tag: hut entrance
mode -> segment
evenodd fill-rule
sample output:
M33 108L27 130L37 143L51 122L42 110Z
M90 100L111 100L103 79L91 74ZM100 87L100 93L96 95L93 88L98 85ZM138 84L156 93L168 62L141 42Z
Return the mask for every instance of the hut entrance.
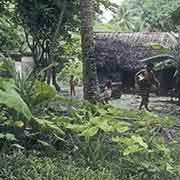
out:
M176 69L172 67L172 68L165 69L161 71L157 72L157 76L160 82L161 86L160 93L163 95L168 95L168 91L173 88L174 88L175 83L173 77L176 70Z
M130 71L123 71L122 74L122 84L124 89L131 89L129 88L134 87L134 75L136 74Z

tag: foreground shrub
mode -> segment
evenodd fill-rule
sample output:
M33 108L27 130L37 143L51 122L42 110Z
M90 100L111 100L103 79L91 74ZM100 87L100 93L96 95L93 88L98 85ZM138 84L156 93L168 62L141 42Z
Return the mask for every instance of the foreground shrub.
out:
M94 171L89 168L80 167L76 167L71 161L66 161L62 159L58 156L55 158L43 157L37 154L32 153L28 158L23 154L21 153L15 153L11 155L1 154L0 157L0 180L83 180L81 179L90 180L115 180L115 179L112 174L108 171L104 170L98 170Z
M103 177L102 172L97 170L106 167L112 171L118 179L150 179L154 180L159 179L179 179L180 162L179 157L179 140L175 141L176 139L171 131L175 126L173 118L167 117L160 117L152 113L137 111L128 111L100 104L93 105L85 101L74 100L60 96L48 85L34 79L27 80L26 76L19 76L18 80L11 78L1 78L0 91L2 96L0 102L2 109L0 113L0 148L6 151L13 148L22 149L38 150L47 155L47 152L57 150L62 154L66 154L66 157L71 157L71 161L66 164L59 158L44 158L32 155L26 160L24 155L20 154L13 156L2 155L1 166L1 171L2 179L8 178L21 179L18 177L32 177L32 179L50 179L64 177L70 179L77 177L96 179ZM100 173L100 176L95 177L95 175ZM18 170L22 167L22 171ZM72 178L69 174L73 174ZM92 170L88 169L89 166Z

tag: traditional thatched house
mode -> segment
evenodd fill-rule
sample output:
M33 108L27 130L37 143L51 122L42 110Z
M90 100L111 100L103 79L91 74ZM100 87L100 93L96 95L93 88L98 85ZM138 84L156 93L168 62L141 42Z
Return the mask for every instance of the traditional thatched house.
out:
M146 58L157 55L162 54L159 49L153 49L145 45L148 43L159 43L173 50L168 54L174 53L173 49L175 45L172 36L168 33L163 32L163 33L159 32L159 33L155 32L135 33L106 33L98 32L95 38L96 42L95 57L96 55L98 77L100 82L104 82L110 75L113 79L113 81L122 82L124 87L134 87L134 76L137 71L145 65L139 60ZM170 68L157 73L159 79L161 83L161 88L163 92L172 87L172 80L173 74L175 70L174 68Z

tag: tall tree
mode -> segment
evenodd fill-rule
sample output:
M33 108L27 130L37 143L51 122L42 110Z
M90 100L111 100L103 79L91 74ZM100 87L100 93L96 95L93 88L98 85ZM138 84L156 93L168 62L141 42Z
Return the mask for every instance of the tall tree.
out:
M141 26L139 22L141 21L140 17L134 16L134 10L130 9L129 8L129 7L127 3L125 4L122 5L124 6L120 6L117 11L113 14L113 18L110 23L116 25L114 26L119 26L119 29L124 32L130 31L131 32L135 31L139 31L141 30Z
M97 79L96 64L94 54L95 47L93 33L93 3L92 5L93 0L80 0L80 4L81 24L81 32L82 42L83 62L83 73L84 81L83 79L84 85L84 98L89 101L94 103L97 90Z
M71 38L72 32L79 32L80 26L80 13L79 9L80 5L80 0L32 0L0 0L0 8L1 12L8 13L8 18L10 14L14 18L9 18L19 25L18 27L23 27L24 31L25 37L23 35L23 40L25 39L27 45L33 56L35 67L34 65L34 69L36 73L42 72L42 68L44 71L44 78L49 84L50 78L58 91L59 88L56 82L56 70L54 65L55 58L58 62L62 62L64 50L63 42L68 42ZM99 14L102 13L100 8L102 5L106 8L112 5L109 0L96 0L93 5L95 12ZM8 12L13 8L13 14ZM12 36L10 32L7 36ZM57 58L56 54L61 54ZM5 48L3 45L2 47L3 51ZM1 23L3 28L3 23Z
M11 54L15 53L22 52L24 48L24 43L21 31L21 29L18 25L14 23L13 19L14 15L14 9L10 0L1 0L0 3L0 10L1 14L0 19L0 53L3 53L4 55Z
M117 12L114 15L112 22L112 24L118 24L122 29L122 31L171 31L175 29L172 25L171 21L169 21L169 17L172 12L180 5L180 2L176 0L128 0L124 0L119 7Z

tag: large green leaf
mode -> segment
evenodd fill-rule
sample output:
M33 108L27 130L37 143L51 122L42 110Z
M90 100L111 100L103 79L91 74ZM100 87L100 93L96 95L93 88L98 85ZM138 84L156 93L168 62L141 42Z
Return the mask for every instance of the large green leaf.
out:
M89 126L89 124L80 125L78 124L69 124L65 127L68 129L72 129L71 130L77 133L80 133L86 130Z
M81 136L88 137L92 137L98 132L98 128L96 127L91 127L89 128L88 128L80 134Z
M130 138L126 137L114 137L112 138L113 142L115 142L119 144L123 144L127 147L124 150L123 155L126 156L130 154L131 154L142 151L148 148L148 146L139 135L134 135Z
M134 135L131 137L134 141L134 143L137 143L146 149L148 148L148 145L144 142L143 138L138 135Z
M0 139L4 139L5 137L6 136L2 133L0 133Z
M124 121L113 121L115 120L111 121L111 123L115 130L119 133L123 133L128 131L129 129L129 123Z
M20 128L22 128L24 126L24 122L22 121L17 121L14 123L15 127Z
M173 173L174 168L168 163L166 163L166 170L171 173Z
M133 144L129 146L124 150L123 155L126 156L130 154L136 153L141 151L145 149L136 144Z
M53 99L56 95L57 94L55 90L52 87L45 83L40 81L36 80L34 86L35 91L36 95L34 98L34 100L33 104L36 105L40 104L41 103L46 102Z
M115 137L112 138L113 142L115 142L119 144L123 144L128 146L134 144L134 142L132 138L124 137L117 137L119 136Z
M36 141L45 147L50 147L52 146L48 143L42 140L38 140Z
M154 56L144 59L143 59L140 61L146 64L153 63L154 64L159 63L164 61L169 60L175 61L175 58L173 56L166 54L159 54L161 55Z
M167 69L172 67L176 67L176 63L173 61L168 59L168 60L157 63L154 69L156 70L154 71L160 71L164 69Z
M14 81L5 79L4 78L0 78L0 104L6 105L6 106L15 110L18 112L23 114L28 120L31 119L32 115L30 111L28 106L27 105L23 100L19 94L17 92L15 88L16 88Z
M113 131L113 127L109 124L108 123L108 118L106 117L97 116L97 117L92 118L90 122L90 123L96 127L97 127L105 132L112 132Z
M65 134L63 130L59 127L58 126L55 122L49 120L37 118L35 116L34 118L33 116L32 121L37 124L38 127L39 125L39 128L46 131L50 131L55 133L59 135L63 135Z
M0 139L3 139L9 141L16 141L15 135L11 133L4 133L6 134L0 133Z
M15 135L10 133L6 133L5 136L6 140L11 141L16 141Z
M159 43L149 43L144 46L150 47L154 49L156 49L160 50L161 53L166 53L170 50L168 48Z

